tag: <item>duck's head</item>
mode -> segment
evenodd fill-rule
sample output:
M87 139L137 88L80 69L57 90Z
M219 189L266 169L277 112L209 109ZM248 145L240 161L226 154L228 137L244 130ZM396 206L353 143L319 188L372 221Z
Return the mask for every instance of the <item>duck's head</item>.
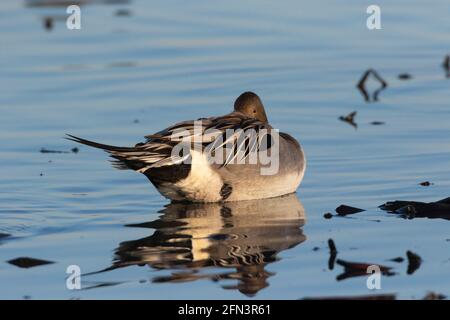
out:
M268 122L264 107L259 97L255 93L251 92L244 92L237 98L234 104L234 110L242 113L248 116L259 120L265 123Z

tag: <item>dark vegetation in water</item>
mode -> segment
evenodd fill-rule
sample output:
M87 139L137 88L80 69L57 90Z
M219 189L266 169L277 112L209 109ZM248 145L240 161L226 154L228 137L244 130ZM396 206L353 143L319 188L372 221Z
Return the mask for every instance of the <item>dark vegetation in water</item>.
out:
M128 9L118 9L117 11L116 9L115 16L123 17L127 17L132 15L132 12Z
M386 123L382 121L373 121L369 123L372 125L377 125L375 126L379 125L383 125Z
M337 259L338 251L334 242L333 239L329 239L328 242L329 252L328 267L329 271L334 269L335 264L342 266L344 268L344 272L340 274L336 277L336 280L339 281L354 277L367 276L369 267L374 265L378 267L382 275L388 276L392 276L398 274L393 271L393 267L386 266L379 264L374 263L356 262L352 262L345 260L341 259ZM406 273L410 275L417 271L420 267L422 263L422 259L419 255L409 250L406 252L406 256L408 263ZM402 263L406 260L400 256L392 259L387 259L387 261L398 263Z
M329 251L329 255L328 266L329 270L333 270L334 268L334 266L337 255L338 252L334 242L333 239L329 239L328 242Z
M408 260L407 274L410 275L414 273L420 266L422 262L422 260L420 256L410 251L407 251L406 253Z
M77 153L79 152L79 148L75 147L68 151L54 150L43 148L41 148L40 153L47 153L60 154Z
M53 23L53 18L51 17L45 17L43 23L44 23L44 27L47 31L51 31L53 29L54 21Z
M11 237L11 235L7 233L0 233L0 246L2 243L2 241L6 239Z
M366 102L374 102L378 101L380 92L384 90L388 85L388 83L380 76L376 70L372 69L367 69L369 70L366 70L361 78L357 84L357 88L361 93ZM378 81L380 85L377 89L370 93L367 89L366 84L371 74L374 79Z
M356 129L358 128L358 124L356 123L355 118L357 114L357 111L354 111L344 116L340 116L339 119L340 120L347 123ZM385 122L383 121L373 121L368 124L376 126L382 125L385 125Z
M395 258L389 259L388 261L396 262L397 263L401 263L405 260L404 259L403 257L397 257Z
M398 78L401 80L408 80L412 79L412 76L408 73L402 73L398 75Z
M439 218L443 219L450 220L450 197L435 202L431 202L427 203L426 202L408 201L396 201L388 202L378 207L381 209L388 212L400 215L401 217L409 219L418 218L431 218L429 219Z
M447 79L448 78L450 78L450 55L447 55L444 59L444 61L442 65L445 71Z
M428 203L413 201L398 201L388 202L378 207L388 212L398 214L404 218L411 219L419 217L424 218L440 218L450 220L450 198ZM361 78L356 85L366 102L374 102L378 101L380 92L387 88L388 84L375 69L368 69L363 74ZM339 216L343 216L360 212L364 210L343 205L335 209ZM347 115L339 117L339 119L351 125L356 129L358 126L355 120L358 111L353 111ZM369 91L366 86L369 78L373 78L379 82L379 87L372 92ZM446 55L442 66L446 73L446 77L450 77L450 55ZM408 80L412 79L411 74L405 72L398 75L399 80ZM430 181L424 181L418 184L426 188L434 184ZM370 125L385 125L384 121L371 121ZM327 212L324 216L325 219L330 219L334 216Z
M339 118L340 120L349 124L355 128L356 130L358 126L356 122L355 121L355 117L357 113L357 111L354 111L349 114L345 116L340 116Z
M334 216L332 214L328 212L329 213L326 213L322 216L326 219L330 219Z
M34 258L26 257L20 257L7 261L7 262L20 268L30 268L43 265L55 263L53 262Z
M12 236L11 235L6 233L0 233L0 239L8 237Z
M399 200L386 202L378 207L382 210L393 214L397 214L401 217L406 219L421 218L428 218L433 219L437 218L450 220L450 197L434 202L427 202L409 201ZM334 210L337 212L337 216L344 216L359 213L366 210L346 205L341 205ZM334 216L330 213L323 214L325 219L330 219ZM419 184L423 186L429 186L433 184L427 181Z
M388 87L388 82L374 69L370 68L365 71L360 79L357 83L356 87L360 92L366 102L370 103L379 101L379 94ZM346 122L355 128L359 127L355 121L355 117L358 111L353 111L347 115L338 117L340 120ZM449 78L450 76L450 55L447 55L444 59L442 66L446 73L446 77ZM370 78L375 79L379 84L378 88L372 91L367 88L367 84ZM396 77L401 80L409 80L414 79L410 73L404 72L406 73L401 73ZM373 121L369 123L372 125L383 125L386 123L382 121Z
M116 286L117 285L123 284L125 282L95 282L90 285L83 287L82 290L88 290L100 288Z
M371 263L351 262L339 259L335 263L344 267L344 272L337 276L336 280L339 281L354 277L362 276L366 276L368 275L367 271L370 266L375 265L379 267L382 274L386 276L391 276L396 274L392 271L392 267L383 266L379 264Z
M344 216L361 212L362 212L366 210L362 209L345 205L340 205L340 206L335 209L335 210L339 216Z

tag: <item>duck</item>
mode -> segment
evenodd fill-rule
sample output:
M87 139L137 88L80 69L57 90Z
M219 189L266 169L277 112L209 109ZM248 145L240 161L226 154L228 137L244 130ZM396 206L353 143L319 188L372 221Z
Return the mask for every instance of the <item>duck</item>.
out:
M179 122L156 133L145 136L145 141L138 143L131 147L121 147L99 143L68 134L66 138L78 143L103 150L110 155L113 166L120 170L129 169L144 174L163 196L174 202L206 203L240 201L272 198L295 193L303 179L306 167L306 158L301 144L290 135L273 128L269 123L264 106L259 96L253 92L248 91L241 94L234 102L234 110L226 115Z

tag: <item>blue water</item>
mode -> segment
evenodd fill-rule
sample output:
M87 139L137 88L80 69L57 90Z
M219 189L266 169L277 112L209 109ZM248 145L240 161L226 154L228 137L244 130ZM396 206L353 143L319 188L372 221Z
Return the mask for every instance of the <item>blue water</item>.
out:
M156 3L136 0L111 6L99 1L82 6L82 30L69 30L65 27L65 6L27 6L27 1L10 1L0 4L0 233L11 235L0 239L0 298L9 299L183 299L187 298L272 299L393 293L404 299L421 299L429 290L450 295L450 237L449 220L420 218L408 220L379 210L376 206L391 200L435 201L450 196L450 89L450 84L441 65L445 55L450 53L447 1L394 1L378 1L382 11L382 30L366 29L368 1L317 1L313 3L260 1L186 2L174 0ZM63 139L65 132L115 145L131 145L177 121L227 113L238 95L248 89L260 94L272 125L296 137L304 147L308 161L306 175L294 198L269 203L263 202L241 205L173 208L141 174L113 169L102 152L81 146L77 154L70 151L76 144ZM328 268L328 238L336 243L339 259L392 266L397 275L382 278L382 290L368 291L365 276L336 281L343 267ZM375 68L388 84L377 102L366 103L355 85L367 68ZM67 266L76 264L84 274L115 266L112 270L82 276L82 290L66 289ZM404 255L410 249L424 260L418 270L408 276L406 264L386 260ZM342 218L323 219L323 214L342 204L363 208L368 211ZM55 263L26 269L6 262L17 257L30 257ZM356 110L357 129L337 119ZM45 30L43 20L54 17L53 29ZM41 148L70 152L57 154L40 152ZM411 73L411 80L399 80L398 74ZM429 188L417 185L424 180L434 182ZM367 89L376 89L377 83L372 77ZM116 11L127 9L130 15L120 16ZM383 121L385 125L370 125L374 121ZM132 227L125 225L147 223Z

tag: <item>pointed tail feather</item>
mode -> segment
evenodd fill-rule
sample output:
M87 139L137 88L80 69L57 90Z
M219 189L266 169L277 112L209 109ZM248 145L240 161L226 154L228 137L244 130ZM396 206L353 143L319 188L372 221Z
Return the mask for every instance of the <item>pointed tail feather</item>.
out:
M82 144L86 145L100 149L107 151L124 152L129 152L135 150L135 148L133 147L120 147L109 145L103 144L88 140L84 139L68 134L66 134L66 139Z
M111 157L116 160L110 160L115 168L123 170L125 169L140 170L148 165L143 161L141 161L136 157L131 156L133 155L145 153L141 150L139 150L135 147L120 147L109 145L99 143L81 138L68 134L67 135L66 139L82 144L96 148L101 149L109 153Z

